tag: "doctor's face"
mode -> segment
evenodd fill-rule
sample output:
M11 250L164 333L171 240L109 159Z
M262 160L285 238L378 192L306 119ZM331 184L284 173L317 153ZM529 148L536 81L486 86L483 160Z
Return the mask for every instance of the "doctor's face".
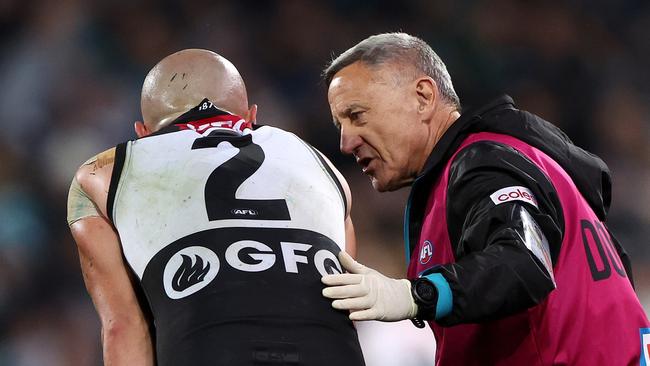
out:
M416 85L417 81L408 81L399 65L390 64L371 66L358 61L335 73L328 90L328 99L334 122L340 132L340 150L345 154L353 155L364 174L368 175L374 188L379 191L392 191L410 184L416 177L423 164L422 159L428 137L425 124L421 120Z

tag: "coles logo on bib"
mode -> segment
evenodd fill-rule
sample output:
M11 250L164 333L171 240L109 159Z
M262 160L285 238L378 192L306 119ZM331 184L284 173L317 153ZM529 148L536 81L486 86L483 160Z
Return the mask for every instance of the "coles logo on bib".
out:
M535 197L531 191L527 188L522 186L511 186L499 190L490 195L491 200L497 205L508 202L513 201L522 201L530 204L538 208L537 201Z

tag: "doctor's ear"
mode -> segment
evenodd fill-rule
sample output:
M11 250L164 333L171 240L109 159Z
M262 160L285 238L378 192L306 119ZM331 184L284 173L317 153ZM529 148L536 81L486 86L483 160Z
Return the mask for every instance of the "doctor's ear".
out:
M417 80L416 89L416 93L418 101L418 110L422 112L434 106L438 96L437 84L434 80L428 77L424 77Z

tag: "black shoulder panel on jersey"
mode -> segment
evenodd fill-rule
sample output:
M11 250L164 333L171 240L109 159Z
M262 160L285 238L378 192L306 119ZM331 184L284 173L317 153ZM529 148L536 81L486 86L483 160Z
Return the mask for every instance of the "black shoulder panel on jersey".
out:
M347 213L348 204L345 193L343 189L342 185L338 178L331 168L327 161L326 161L318 150L309 144L302 140L301 140L308 148L312 150L313 154L316 156L320 163L326 170L334 182L335 183L344 205L344 215L346 211Z
M564 219L561 202L555 188L546 174L529 159L511 146L491 141L479 141L466 147L456 155L450 169L447 190L447 206L448 228L452 245L457 256L462 255L466 248L462 248L461 238L467 239L464 234L468 216L477 212L470 212L473 204L487 199L489 202L489 196L498 190L510 186L523 186L531 190L537 201L537 208L530 207L531 213L535 216L551 243L551 251L554 263L557 258L564 233ZM560 229L560 236L552 235L557 233L556 229ZM546 231L546 222L550 227Z
M115 153L115 158L107 199L107 210L106 212L110 220L114 223L113 211L116 192L118 187L126 156L126 150L128 142L124 142L117 145Z

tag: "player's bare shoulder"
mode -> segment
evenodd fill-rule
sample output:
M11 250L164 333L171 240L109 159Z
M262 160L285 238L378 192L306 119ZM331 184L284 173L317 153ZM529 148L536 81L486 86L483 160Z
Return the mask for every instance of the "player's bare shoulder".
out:
M106 204L108 192L116 154L116 148L112 148L98 154L85 162L76 172L75 178L81 188L95 204L104 216L106 216Z

